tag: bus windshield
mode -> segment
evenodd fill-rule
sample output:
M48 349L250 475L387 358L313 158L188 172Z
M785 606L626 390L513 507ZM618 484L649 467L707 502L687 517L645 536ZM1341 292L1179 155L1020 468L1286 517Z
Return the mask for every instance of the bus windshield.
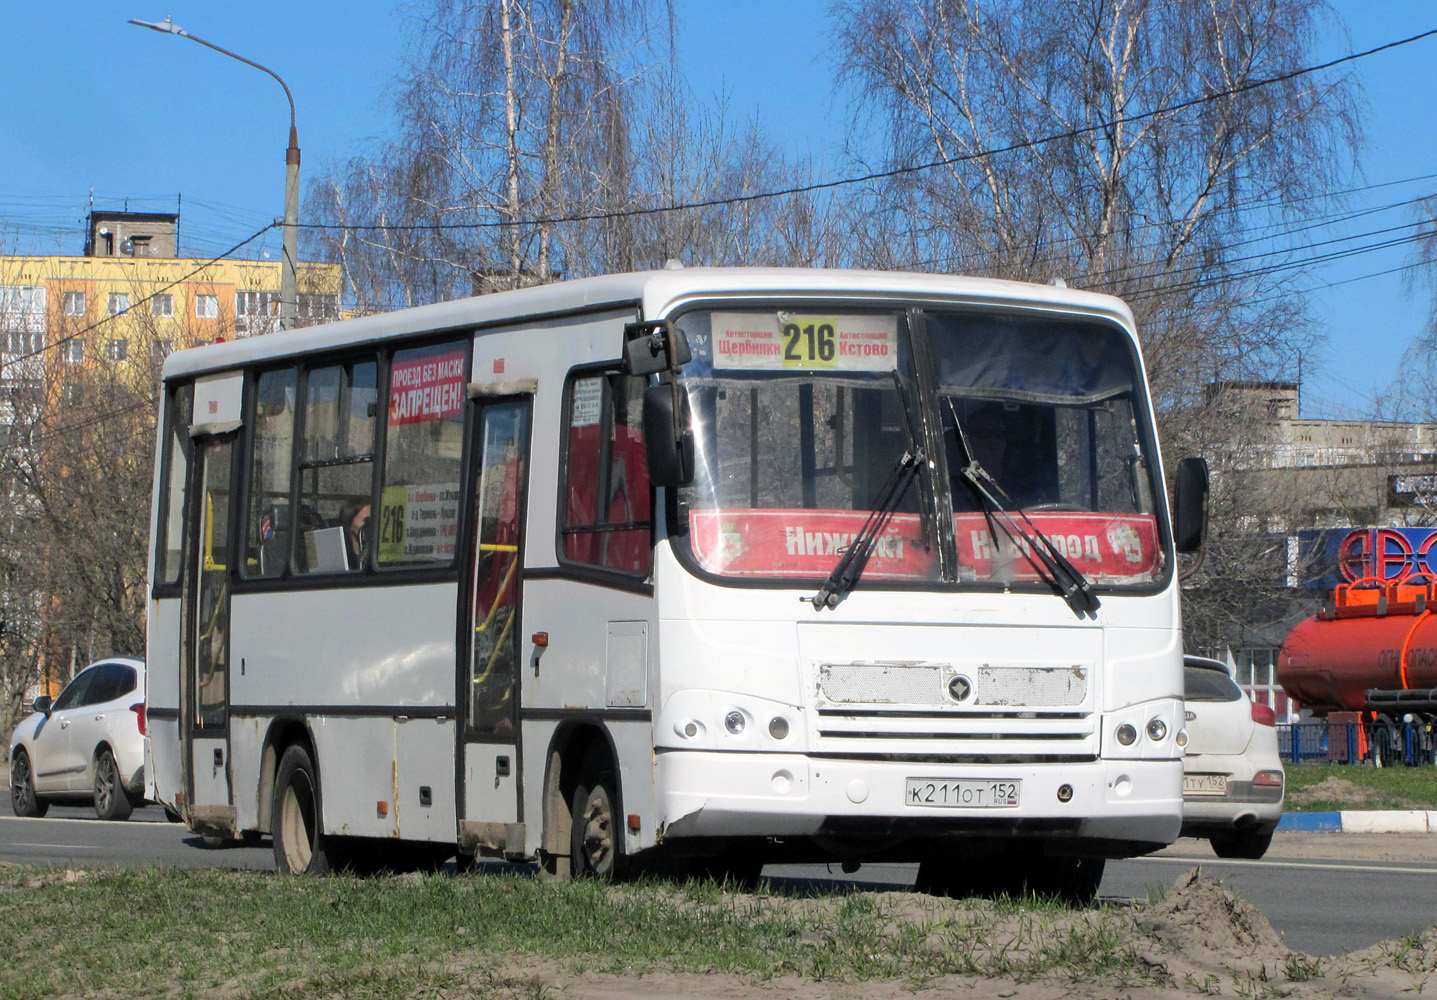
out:
M1163 546L1156 512L1153 451L1135 352L1121 329L1096 321L1032 313L998 313L956 309L903 312L806 305L792 309L691 311L678 318L694 353L683 373L693 415L696 479L680 492L681 547L702 572L741 579L806 581L826 578L874 507L896 464L909 452L925 452L925 460L886 520L863 574L864 583L1044 585L1044 568L1030 548L1039 531L1095 586L1150 585L1164 572ZM975 461L991 496L975 487Z

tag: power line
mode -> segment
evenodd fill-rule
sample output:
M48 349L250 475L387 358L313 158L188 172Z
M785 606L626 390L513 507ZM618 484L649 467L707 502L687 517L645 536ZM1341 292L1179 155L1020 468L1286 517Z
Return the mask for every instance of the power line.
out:
M299 228L322 230L419 231L486 229L514 226L532 226L610 220L748 203L907 176L942 167L1036 147L1170 114L1333 68L1437 35L1436 28L1363 51L1211 93L1149 111L1108 120L1064 132L993 148L857 176L788 187L769 191L651 207L522 220L462 223L403 224L338 224L304 223Z
M224 253L210 259L184 275L160 286L148 294L85 327L29 352L16 355L9 365L19 363L42 354L46 351L72 341L93 331L174 287L181 284L210 267L227 258L271 229L276 228L281 223L273 222L232 247Z

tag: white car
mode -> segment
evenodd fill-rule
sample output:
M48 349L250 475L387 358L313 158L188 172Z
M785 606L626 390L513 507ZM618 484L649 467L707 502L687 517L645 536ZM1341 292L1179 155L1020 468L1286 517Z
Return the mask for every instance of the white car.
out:
M52 800L92 799L101 819L118 820L128 819L133 807L144 800L144 661L136 658L114 657L92 664L81 671L52 704L48 696L35 699L32 714L17 726L10 742L11 806L18 816L37 817L45 815Z
M1208 838L1218 857L1257 859L1265 854L1281 816L1285 781L1277 744L1274 712L1269 706L1251 701L1231 677L1225 664L1215 660L1187 655L1184 660L1187 744L1185 749L1182 836Z

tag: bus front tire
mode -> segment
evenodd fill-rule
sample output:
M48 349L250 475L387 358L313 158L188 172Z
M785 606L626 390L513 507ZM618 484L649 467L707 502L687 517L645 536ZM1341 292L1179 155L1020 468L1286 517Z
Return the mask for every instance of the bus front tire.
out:
M282 756L277 770L272 815L272 834L275 866L279 872L287 874L328 874L331 870L321 826L321 814L316 768L307 749L300 744L288 746Z
M1053 856L1036 859L1028 869L1025 887L1026 891L1036 897L1060 902L1073 906L1088 906L1096 899L1106 864L1104 858Z
M590 877L611 880L621 878L624 869L623 836L620 820L616 775L607 762L600 764L591 760L581 773L581 779L572 796L570 857L571 873L575 878Z

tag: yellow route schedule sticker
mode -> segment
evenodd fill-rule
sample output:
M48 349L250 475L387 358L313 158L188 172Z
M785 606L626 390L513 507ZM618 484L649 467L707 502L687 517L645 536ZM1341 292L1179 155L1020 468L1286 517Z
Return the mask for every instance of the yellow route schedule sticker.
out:
M892 371L897 366L897 317L892 314L858 315L824 315L782 312L774 313L735 313L716 312L712 316L713 368L720 369L779 370Z

